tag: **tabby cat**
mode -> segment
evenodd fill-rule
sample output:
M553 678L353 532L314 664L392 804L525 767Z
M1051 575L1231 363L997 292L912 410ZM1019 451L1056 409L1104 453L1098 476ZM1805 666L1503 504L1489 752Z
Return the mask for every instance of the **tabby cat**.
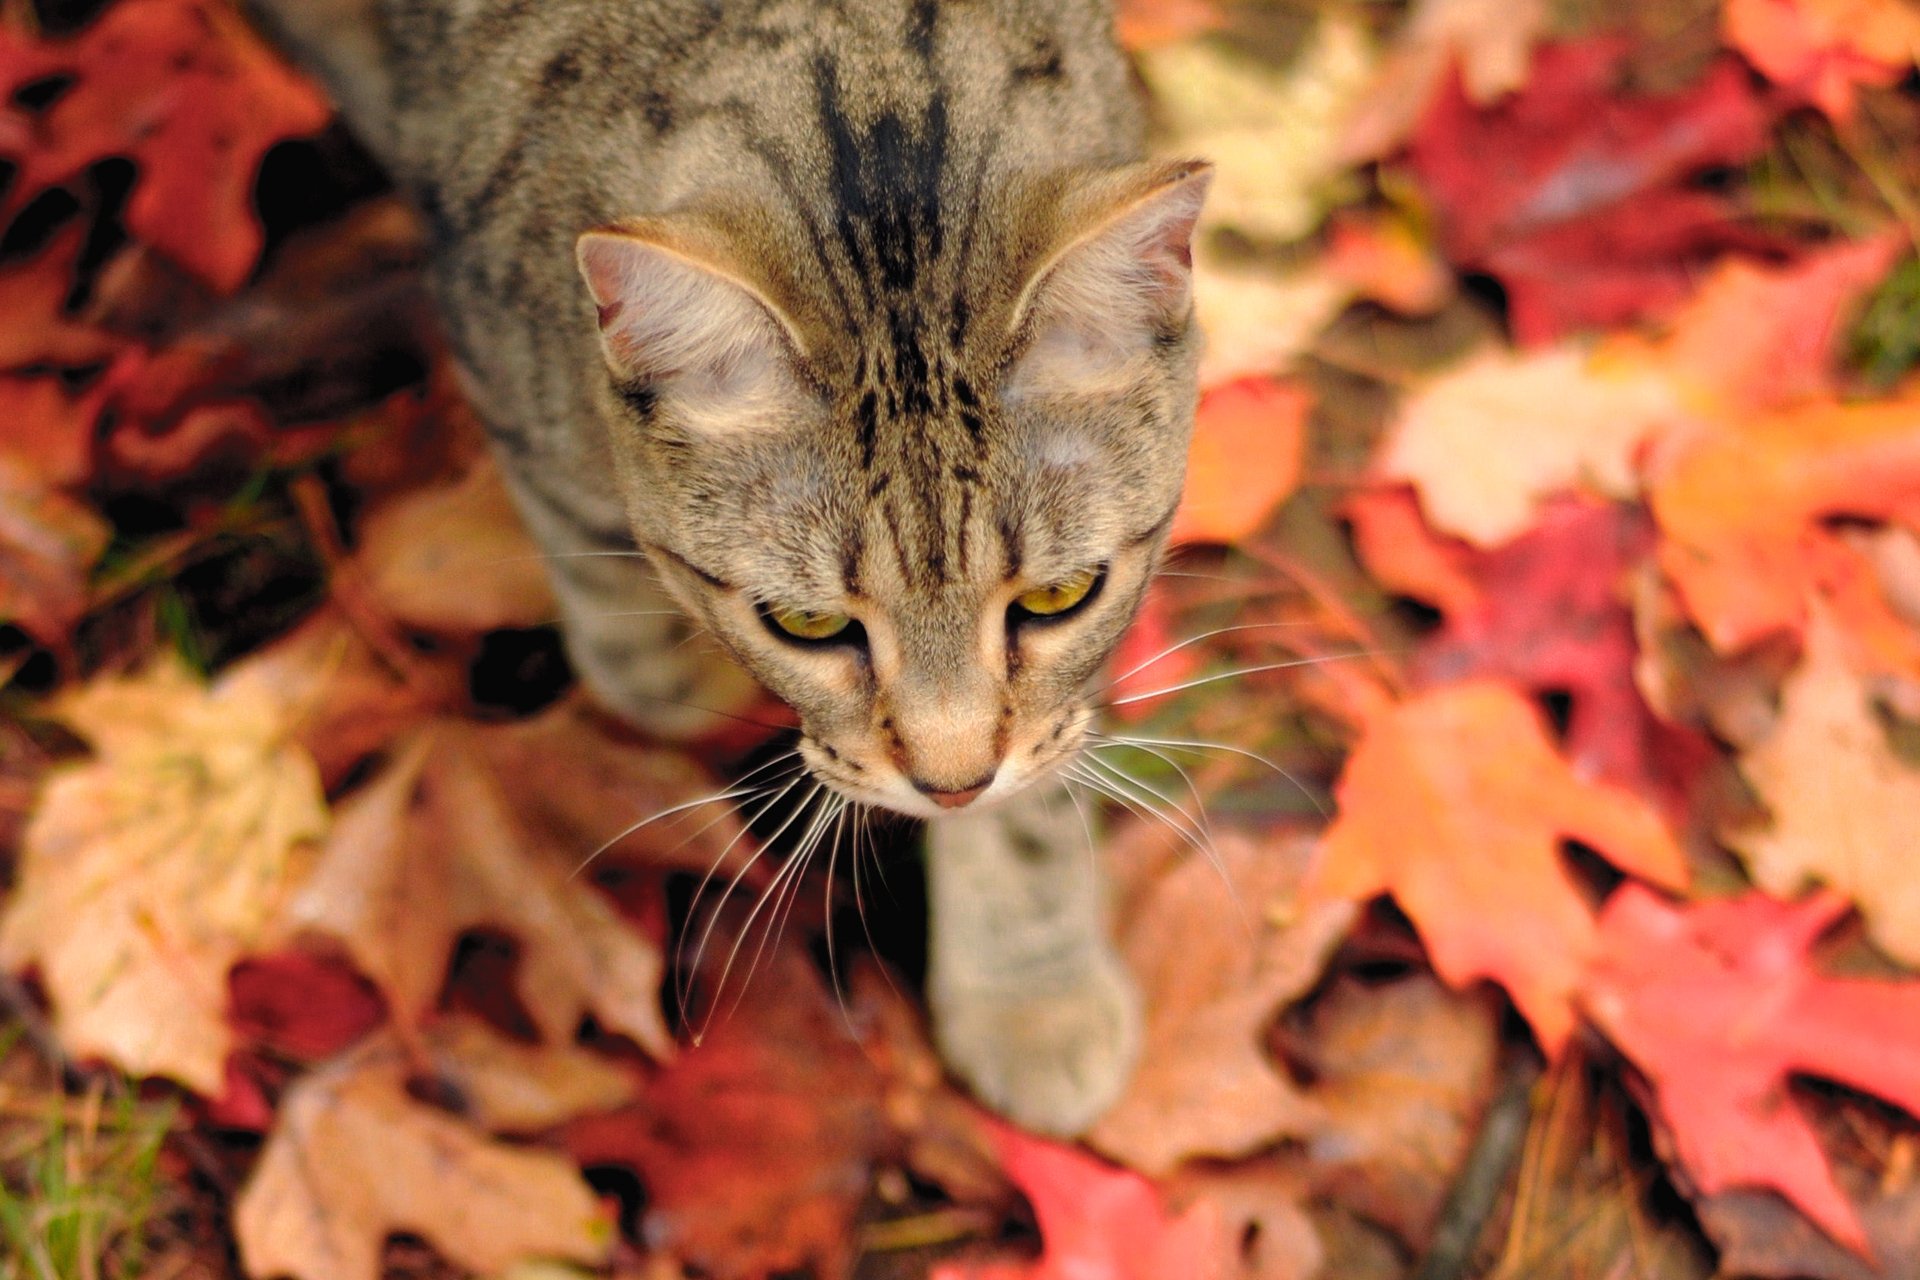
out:
M255 0L271 30L326 80L350 124L422 210L434 243L432 278L456 360L528 524L550 558L572 658L593 695L643 728L666 737L698 730L718 676L678 644L697 624L800 713L804 764L833 796L930 820L931 1003L945 1059L985 1099L1029 1126L1079 1132L1118 1094L1138 1051L1138 1000L1104 937L1101 892L1073 805L1048 801L1092 721L1101 667L1134 614L1175 512L1196 395L1189 242L1209 176L1204 164L1143 162L1141 114L1102 3L1077 0Z

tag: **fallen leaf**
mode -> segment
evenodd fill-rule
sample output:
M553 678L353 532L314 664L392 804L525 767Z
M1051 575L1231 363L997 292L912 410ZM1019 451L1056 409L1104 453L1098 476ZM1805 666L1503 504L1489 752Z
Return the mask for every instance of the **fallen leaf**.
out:
M86 227L76 225L58 232L47 246L27 261L0 269L0 316L32 319L32 323L0 323L0 369L14 370L38 366L83 366L105 359L124 344L96 327L69 315L67 304L76 289L75 263L84 246ZM7 57L6 34L0 31L0 61ZM0 128L4 128L5 110L0 107Z
M594 1193L572 1163L557 1153L499 1143L466 1120L418 1101L407 1090L416 1065L396 1039L379 1038L295 1083L282 1101L276 1126L235 1207L233 1226L243 1266L250 1276L290 1276L297 1280L377 1280L385 1237L400 1230L424 1236L453 1264L471 1271L498 1271L526 1258L546 1257L592 1264L604 1262L615 1237ZM497 1036L466 1029L432 1056L440 1081L457 1093L476 1050L489 1051ZM541 1055L529 1052L521 1067L539 1069Z
M1152 714L1154 692L1181 684L1198 672L1201 656L1195 646L1175 638L1166 592L1150 585L1139 610L1108 663L1115 675L1104 693L1112 705L1110 714L1123 721L1136 721Z
M657 946L621 920L612 904L577 873L605 838L618 835L620 814L656 812L642 807L662 786L698 775L684 759L659 751L657 763L605 744L607 758L598 760L592 732L575 709L563 706L527 723L489 728L449 720L431 724L399 747L389 768L342 804L327 847L281 918L281 928L292 934L313 933L335 940L386 995L396 1021L414 1023L433 1006L459 935L476 927L506 930L519 942L519 995L547 1042L568 1041L589 1012L606 1028L630 1036L657 1058L673 1051L658 1003L664 964ZM708 865L735 829L722 808L703 835L686 836L706 815L663 831L638 832L637 849L684 845L667 865ZM577 809L597 807L586 833L574 824Z
M1884 1265L1874 1265L1840 1246L1775 1193L1736 1189L1696 1200L1702 1227L1719 1250L1723 1274L1766 1280L1885 1280L1900 1273L1887 1270L1885 1265L1920 1257L1920 1183L1909 1182L1889 1189L1871 1188L1864 1201L1853 1195L1873 1256Z
M1756 894L1676 908L1640 886L1624 885L1602 912L1599 951L1583 985L1582 1003L1602 1031L1652 1082L1661 1119L1694 1186L1707 1196L1738 1187L1775 1189L1841 1243L1863 1254L1869 1246L1858 1215L1840 1189L1807 1119L1786 1092L1790 1074L1832 1080L1920 1114L1920 983L1832 979L1818 974L1810 963L1809 948L1846 908L1836 895L1790 905Z
M1157 1280L1177 1276L1184 1280L1228 1280L1231 1254L1222 1250L1221 1206L1206 1200L1177 1215L1168 1209L1154 1185L1139 1174L1105 1165L1076 1149L1025 1135L1001 1123L991 1129L1003 1168L1031 1202L1042 1239L1042 1255L1034 1263L997 1261L943 1264L933 1269L930 1280Z
M851 1260L855 1214L869 1193L875 1159L896 1144L884 1123L880 1100L885 1087L850 1028L867 1024L859 1008L843 1013L806 956L795 949L774 949L740 992L738 1008L721 1010L699 1045L687 1049L648 1080L637 1103L625 1109L578 1121L568 1128L568 1146L582 1164L627 1166L638 1174L647 1192L640 1227L645 1247L717 1276L763 1276L810 1268L819 1275L844 1275Z
M1214 0L1119 0L1115 7L1115 35L1122 47L1129 50L1141 50L1206 33L1224 25L1224 15Z
M71 40L35 41L11 26L0 30L0 66L6 69L5 93L54 75L73 76L74 84L41 113L31 113L10 99L0 138L12 133L27 144L9 157L18 167L6 201L12 212L43 190L72 182L90 165L109 156L131 156L141 170L124 217L129 231L222 291L231 291L247 279L264 240L252 200L256 171L267 148L284 138L317 132L331 117L326 101L310 83L289 71L227 6L205 0L120 0Z
M387 613L399 622L428 632L474 633L504 627L530 627L553 623L559 615L548 581L545 558L526 531L495 466L483 459L452 484L409 491L370 513L363 524L356 564Z
M1774 632L1797 630L1812 592L1812 575L1801 547L1804 534L1817 520L1838 515L1881 520L1920 517L1920 400L1912 398L1853 404L1818 402L1768 415L1720 424L1665 464L1651 484L1650 502L1663 535L1659 560L1691 615L1715 649L1726 654L1753 644Z
M1736 60L1718 60L1693 86L1672 95L1629 97L1619 91L1619 67L1631 49L1626 40L1607 37L1541 47L1526 86L1493 106L1477 106L1455 77L1435 100L1413 136L1408 162L1437 207L1443 245L1457 265L1496 276L1506 291L1514 335L1524 345L1542 344L1574 330L1658 314L1691 295L1699 268L1729 249L1761 247L1761 238L1738 225L1729 199L1695 182L1705 172L1743 165L1764 147L1770 114Z
M1194 247L1194 301L1196 321L1207 338L1200 360L1199 382L1206 389L1244 378L1262 378L1286 368L1309 347L1318 333L1348 304L1361 284L1334 272L1322 261L1286 271L1275 271L1264 265L1227 262L1204 241Z
M0 454L0 624L13 624L45 646L64 651L73 629L87 609L87 576L112 539L110 526L88 506L49 488L13 459Z
M1090 1146L1156 1177L1194 1156L1237 1157L1314 1129L1319 1113L1265 1051L1266 1033L1282 1010L1314 986L1354 915L1348 904L1323 902L1303 908L1294 900L1311 851L1303 840L1260 840L1221 829L1210 855L1178 858L1135 897L1117 926L1118 948L1141 987L1148 1008L1142 1058L1123 1095L1086 1136Z
M1352 164L1381 158L1400 147L1456 67L1463 94L1474 104L1485 106L1520 88L1527 81L1532 50L1546 24L1547 4L1538 0L1416 0L1366 90L1343 125L1339 152Z
M10 461L49 488L73 488L88 478L90 468L91 432L99 407L97 395L72 395L55 377L0 375L0 421L8 425L0 439L0 462Z
M1347 764L1336 790L1340 814L1328 830L1308 879L1308 894L1360 899L1390 892L1418 929L1438 975L1457 988L1484 976L1503 984L1549 1054L1558 1055L1574 1025L1571 1000L1595 942L1593 913L1559 853L1560 839L1580 840L1623 870L1668 888L1683 885L1688 875L1685 859L1666 828L1644 801L1616 786L1580 778L1552 748L1533 708L1508 686L1479 680L1427 691L1372 719Z
M1670 380L1639 363L1603 360L1576 347L1564 346L1528 353L1487 350L1427 382L1405 401L1374 464L1377 477L1412 482L1432 525L1484 547L1503 542L1527 530L1547 496L1564 491L1589 491L1623 499L1638 494L1637 453L1651 437L1686 416Z
M1852 121L1859 86L1892 86L1920 60L1920 12L1901 0L1725 0L1721 21L1726 42L1769 79L1803 97L1839 124Z
M1740 770L1772 815L1770 826L1723 830L1724 840L1741 853L1756 884L1779 897L1793 896L1812 880L1827 884L1857 902L1874 941L1906 965L1920 967L1920 878L1914 870L1913 816L1920 811L1920 773L1894 755L1845 652L1845 641L1823 610L1815 612L1807 628L1803 661L1781 690L1781 712L1770 736L1740 757Z
M1289 242L1313 230L1327 206L1330 189L1345 168L1333 150L1335 128L1372 71L1369 43L1357 21L1331 12L1320 18L1293 61L1282 70L1219 39L1195 38L1142 50L1135 63L1152 99L1161 130L1160 149L1170 154L1207 156L1217 167L1201 222L1203 228L1228 227L1257 238Z
M1371 577L1389 593L1428 603L1445 615L1465 615L1485 607L1481 590L1472 572L1476 551L1461 540L1437 533L1423 518L1416 493L1410 485L1368 486L1347 496L1340 511L1350 524L1356 550Z
M56 714L94 745L94 758L53 775L23 839L18 885L0 920L0 964L36 968L48 993L61 1042L76 1058L103 1057L133 1075L165 1075L206 1096L221 1093L232 1034L227 1022L228 970L264 938L267 926L327 825L327 813L313 759L288 740L289 709L242 664L208 689L171 662L160 662L140 676L97 680L56 703Z
M1313 1004L1303 1041L1314 1080L1307 1094L1321 1112L1321 1122L1306 1141L1315 1187L1369 1220L1386 1225L1415 1253L1427 1250L1444 1199L1456 1181L1493 1086L1498 1040L1497 1012L1487 1003L1451 994L1423 973L1389 983L1365 983L1344 975Z
M229 1021L240 1040L299 1062L317 1062L337 1054L378 1026L386 1016L384 1002L366 980L337 958L292 950L246 957L234 966L229 975Z
M1326 269L1336 278L1350 283L1359 298L1376 302L1401 316L1427 316L1438 311L1454 298L1457 284L1451 271L1408 214L1348 211L1335 216L1329 225Z
M1252 535L1299 482L1307 421L1312 407L1311 395L1294 383L1248 378L1217 387L1203 394L1196 416L1184 493L1171 535L1173 542L1238 542Z

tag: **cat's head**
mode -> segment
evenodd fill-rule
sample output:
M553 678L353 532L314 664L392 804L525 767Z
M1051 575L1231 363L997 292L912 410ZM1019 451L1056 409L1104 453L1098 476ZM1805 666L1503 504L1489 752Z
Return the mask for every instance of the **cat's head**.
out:
M1190 240L1210 171L1182 162L1050 175L958 227L872 217L834 246L797 247L738 210L638 221L582 236L578 258L597 312L608 374L603 406L636 533L674 594L738 660L801 715L804 757L814 774L851 798L926 818L1011 795L1073 756L1098 703L1102 667L1133 617L1163 545L1180 494L1196 396Z

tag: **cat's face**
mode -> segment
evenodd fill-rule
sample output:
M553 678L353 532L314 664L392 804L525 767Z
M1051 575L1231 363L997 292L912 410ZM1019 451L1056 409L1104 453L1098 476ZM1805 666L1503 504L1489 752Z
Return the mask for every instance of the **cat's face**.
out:
M1140 166L1082 184L1041 247L995 290L919 294L968 298L983 312L969 325L909 294L861 311L841 332L804 324L696 245L665 244L657 228L625 228L582 238L582 266L598 307L611 371L608 409L637 534L676 597L758 678L799 712L808 768L847 797L925 818L1010 796L1073 757L1100 701L1102 667L1135 614L1178 502L1196 392L1187 244L1208 176L1198 166Z

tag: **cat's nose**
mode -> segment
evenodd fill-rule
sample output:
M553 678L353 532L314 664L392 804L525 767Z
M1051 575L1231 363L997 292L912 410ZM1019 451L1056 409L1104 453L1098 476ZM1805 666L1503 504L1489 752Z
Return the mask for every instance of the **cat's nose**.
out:
M971 786L955 790L945 790L916 777L911 780L913 786L944 809L956 809L967 805L984 792L994 779L994 772L989 772Z

